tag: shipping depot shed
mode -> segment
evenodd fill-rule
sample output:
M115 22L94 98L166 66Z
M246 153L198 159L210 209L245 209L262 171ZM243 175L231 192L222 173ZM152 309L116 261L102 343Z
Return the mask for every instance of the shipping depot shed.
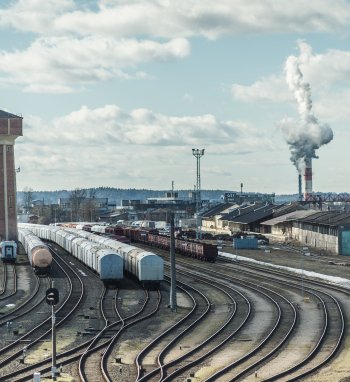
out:
M288 239L293 239L292 230L293 226L293 222L297 220L308 216L316 213L318 211L312 210L297 210L299 211L294 211L265 221L261 223L262 228L260 232L273 235L283 238Z
M247 232L261 232L261 227L260 223L268 219L272 218L275 210L278 209L278 206L269 204L265 204L254 209L250 210L243 214L240 214L234 217L230 218L229 222L229 226L232 232L246 231Z
M301 218L293 222L292 234L293 238L310 247L331 252L335 254L350 256L350 212L326 211L324 212L318 212L303 218Z

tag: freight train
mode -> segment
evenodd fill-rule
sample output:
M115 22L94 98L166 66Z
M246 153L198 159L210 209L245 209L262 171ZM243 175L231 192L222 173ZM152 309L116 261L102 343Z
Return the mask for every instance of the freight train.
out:
M122 256L98 244L85 239L66 231L60 227L30 224L19 224L20 228L24 226L28 229L22 231L29 231L42 239L49 240L61 246L88 267L98 274L101 280L106 283L114 283L123 279L123 260Z
M134 276L137 280L143 284L157 284L164 279L164 263L162 258L152 253L125 243L119 242L108 237L100 236L84 230L59 226L50 226L30 224L22 224L42 238L55 242L61 246L91 268L98 273L103 281L107 281L106 277L109 268L113 268L112 263L108 265L108 263L98 264L102 260L102 256L98 259L99 254L95 248L99 247L103 248L115 257L118 257L121 269ZM120 279L120 275L115 274L114 279Z
M113 238L118 237L116 240L125 241L125 236L130 243L140 243L168 250L170 249L170 236L166 235L161 235L157 229L148 229L137 227L105 226L106 225L76 225L76 227L86 231L106 235L112 235ZM183 255L201 260L212 262L216 261L218 254L217 246L212 244L193 240L187 240L180 238L175 238L175 252Z
M66 230L79 236L95 242L114 250L123 256L124 262L124 270L130 275L136 278L141 283L144 285L150 284L155 285L160 283L164 277L164 262L162 258L155 254L133 246L128 243L121 242L109 237L94 234L85 230L81 230L72 228L66 228Z
M122 227L118 226L112 226L92 224L85 223L83 224L79 224L69 223L68 226L70 228L74 228L79 230L83 230L85 231L104 235L114 239L115 240L126 243L130 243L130 240L124 235L124 231ZM67 226L65 223L61 224L65 227Z
M175 252L186 256L205 261L212 262L216 261L218 254L217 246L212 244L194 240L187 240L175 238ZM162 235L156 230L148 230L141 228L129 228L124 228L124 234L129 238L131 242L143 243L151 246L168 250L170 249L170 236Z
M28 256L29 261L36 274L47 274L50 270L51 265L52 261L52 256L48 247L45 243L44 243L34 234L30 230L22 228L18 230L18 239L22 244Z

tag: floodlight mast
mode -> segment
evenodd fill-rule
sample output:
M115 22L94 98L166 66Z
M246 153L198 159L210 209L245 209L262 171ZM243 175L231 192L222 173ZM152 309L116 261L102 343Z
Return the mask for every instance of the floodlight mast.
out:
M196 157L197 172L196 193L196 239L200 239L201 237L201 232L199 224L200 223L199 218L199 212L201 204L201 189L200 168L200 158L204 155L205 149L194 149L193 147L192 151L192 155Z

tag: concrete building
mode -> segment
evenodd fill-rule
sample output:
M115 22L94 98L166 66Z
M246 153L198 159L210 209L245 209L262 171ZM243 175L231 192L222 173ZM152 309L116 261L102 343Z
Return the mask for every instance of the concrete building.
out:
M0 241L7 240L17 240L17 222L16 199L16 176L14 152L15 139L20 136L22 136L22 117L0 110L0 175L1 179L0 194Z
M298 210L282 215L278 216L266 221L263 221L261 224L262 228L261 233L274 235L278 239L282 240L293 239L293 223L297 220L308 216L313 214L318 211L312 210Z
M297 220L293 224L292 232L293 238L297 240L308 247L323 250L337 254L350 256L350 212L344 212L328 211L326 212L319 212Z
M224 201L227 203L235 203L241 205L245 203L266 202L271 204L275 203L275 193L269 194L256 193L250 192L252 193L234 192L226 192L224 195Z
M215 234L218 233L230 233L227 221L223 219L233 210L237 209L238 205L234 203L220 203L220 204L210 208L201 215L202 227L202 231L203 231Z

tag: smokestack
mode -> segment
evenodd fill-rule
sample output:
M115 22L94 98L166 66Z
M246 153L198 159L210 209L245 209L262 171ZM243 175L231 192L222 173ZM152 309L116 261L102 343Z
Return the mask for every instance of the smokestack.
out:
M302 176L299 172L298 179L298 191L299 201L303 201L302 186Z
M305 185L304 194L304 200L310 200L310 197L311 199L313 193L312 188L312 159L310 158L305 158L305 163L304 182L304 187Z
M288 86L293 93L297 102L299 118L297 121L290 118L284 118L279 124L285 136L287 143L289 144L291 155L290 159L297 169L299 174L303 174L304 168L304 163L306 166L304 175L305 181L305 198L312 195L312 171L311 158L318 158L316 151L322 146L329 143L333 138L333 130L326 124L319 122L312 110L311 88L309 83L305 81L301 69L301 65L307 65L311 59L311 47L303 42L299 42L300 53L299 57L292 55L288 57L285 64L286 78Z

